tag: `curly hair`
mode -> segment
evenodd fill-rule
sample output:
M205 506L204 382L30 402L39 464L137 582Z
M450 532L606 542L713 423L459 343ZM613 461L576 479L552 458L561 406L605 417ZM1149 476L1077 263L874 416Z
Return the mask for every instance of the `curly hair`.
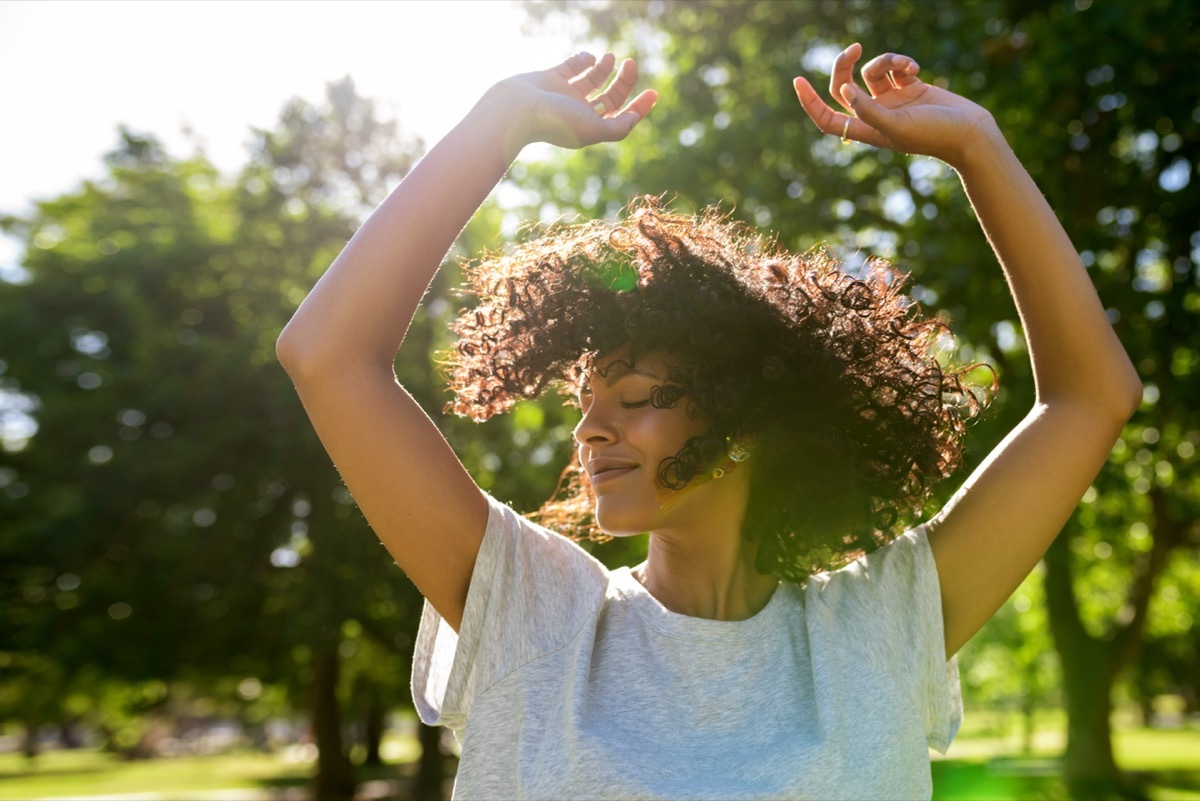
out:
M743 535L758 543L757 569L797 583L817 571L835 568L895 537L901 524L917 518L934 485L959 467L965 424L980 412L990 390L968 385L964 378L973 367L944 368L935 356L944 325L925 317L903 291L903 278L884 262L870 259L854 276L824 249L793 255L712 207L695 216L669 212L658 198L635 199L620 220L563 226L467 268L468 289L479 301L453 323L459 339L448 361L454 412L481 421L554 387L572 396L599 357L627 347L631 357L654 351L669 353L673 365L665 385L657 388L651 403L664 408L686 401L688 412L712 424L657 468L661 492L678 491L728 457L731 443L749 443L752 453L751 494ZM594 494L576 456L537 517L569 537L604 539L593 518Z

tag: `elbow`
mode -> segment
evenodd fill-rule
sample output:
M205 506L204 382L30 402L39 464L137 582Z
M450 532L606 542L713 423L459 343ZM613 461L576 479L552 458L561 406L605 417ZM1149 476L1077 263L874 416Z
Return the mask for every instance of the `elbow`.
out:
M1093 407L1116 429L1116 435L1120 435L1121 430L1138 411L1141 407L1142 395L1141 381L1132 364L1109 382L1099 394L1098 401Z
M1118 434L1139 409L1143 399L1143 388L1141 382L1131 366L1129 370L1106 385L1101 392L1097 393L1090 405L1094 413L1113 427Z
M1143 401L1144 386L1131 364L1127 370L1128 375L1123 383L1121 395L1124 401L1122 421L1128 421L1137 412Z
M297 330L294 320L285 327L276 340L275 348L276 358L287 374L298 384L317 371L318 359L311 344L304 341L303 333Z
M1120 415L1121 424L1124 425L1141 407L1143 400L1144 387L1136 369L1126 353L1122 352L1118 368L1115 372L1111 394Z
M1134 416L1142 405L1144 388L1140 376L1126 352L1121 348L1107 363L1102 365L1103 372L1098 375L1100 383L1095 386L1095 397L1098 405L1121 429Z
M343 380L348 373L365 369L380 372L394 378L393 359L364 347L350 347L340 338L325 330L314 330L303 321L299 322L294 317L276 339L275 350L277 360L298 388L320 386Z
M1137 413L1143 402L1143 385L1132 364L1127 362L1121 368L1084 384L1078 384L1068 389L1061 396L1039 394L1039 403L1047 408L1061 406L1073 409L1086 417L1097 430L1111 431L1115 440L1130 419Z
M293 374L298 364L298 357L294 334L290 331L290 322L283 330L278 337L275 344L276 357L280 364L289 375Z

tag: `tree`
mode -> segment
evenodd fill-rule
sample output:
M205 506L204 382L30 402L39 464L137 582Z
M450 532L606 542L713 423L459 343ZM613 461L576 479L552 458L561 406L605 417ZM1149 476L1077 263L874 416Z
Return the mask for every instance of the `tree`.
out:
M98 718L118 749L131 751L144 730L137 713L162 706L178 681L232 698L239 687L285 686L296 704L308 707L320 754L315 791L320 798L347 797L354 787L343 730L353 714L365 719L376 749L384 710L409 703L408 674L422 599L369 531L313 433L287 377L274 361L274 340L292 312L365 215L407 171L422 148L378 116L348 80L331 85L324 105L290 102L275 129L258 131L248 164L232 181L218 174L201 154L180 160L165 153L154 137L123 130L104 179L39 204L32 215L3 222L27 243L23 264L29 280L0 283L0 381L10 410L18 400L38 425L28 442L11 442L0 477L0 556L10 568L0 577L7 623L0 640L0 672L9 683L0 694L0 715L35 726L78 713ZM402 382L435 418L481 486L521 509L534 510L551 492L568 451L572 412L554 399L526 404L483 426L439 414L447 399L438 354L448 344L459 258L497 246L502 212L489 203L468 225L413 323L395 367ZM440 797L443 773L438 731L424 728L418 797Z
M529 211L548 220L560 215L611 216L636 193L674 193L685 208L720 203L738 217L776 233L781 243L799 250L827 240L845 252L851 267L868 254L896 260L912 274L912 296L947 320L960 338L959 357L993 364L1002 386L991 412L975 429L967 470L1023 415L1034 392L1015 309L953 174L939 163L837 142L812 130L791 93L790 78L803 71L818 85L835 52L857 39L868 53L901 50L918 58L924 80L943 82L992 109L1013 146L1064 222L1147 386L1145 402L1074 518L1045 559L1045 593L1070 721L1063 777L1080 797L1127 792L1112 758L1109 718L1114 680L1136 658L1153 608L1166 605L1157 589L1169 575L1177 598L1197 598L1186 552L1198 545L1195 455L1200 426L1194 402L1200 350L1196 323L1200 192L1185 191L1194 177L1200 128L1196 78L1184 71L1200 35L1195 6L1156 0L1135 5L1018 0L964 4L879 2L593 4L570 9L586 18L593 38L639 60L645 80L664 97L651 118L620 148L569 156L512 172L541 201ZM1186 612L1150 628L1168 638L1194 613ZM530 13L550 23L561 9L533 4Z
M229 675L284 682L309 697L321 756L316 788L320 797L348 797L354 787L341 741L337 676L345 626L352 621L381 619L394 647L410 647L420 598L374 541L315 438L273 353L274 339L302 295L353 231L359 216L410 167L421 147L378 119L348 81L332 85L325 109L297 101L287 107L278 131L262 132L251 163L232 186L201 156L176 161L150 137L123 131L105 180L41 204L29 219L6 222L26 239L28 283L0 285L6 390L36 399L37 432L26 447L8 455L2 549L14 625L2 646L12 665L59 664L62 674L158 681Z
M1033 751L1037 711L1061 702L1061 672L1054 656L1052 639L1047 625L1042 570L1038 570L1014 592L1011 599L960 652L961 682L965 706L969 709L975 706L1019 710L1023 718L1022 747L1027 754Z
M1015 16L1009 43L1021 43L996 83L1000 106L1021 88L1027 109L1055 108L1052 124L1063 133L1021 140L1030 162L1041 166L1040 182L1074 238L1147 387L1142 409L1128 427L1067 530L1046 555L1046 591L1052 631L1062 660L1069 725L1065 779L1077 794L1091 797L1122 789L1113 760L1108 720L1114 681L1140 654L1154 598L1177 580L1161 581L1165 574L1194 573L1184 552L1200 545L1193 454L1200 420L1190 399L1196 397L1197 377L1190 356L1200 344L1194 315L1199 302L1194 245L1200 213L1200 196L1185 191L1200 148L1200 115L1193 110L1196 80L1179 72L1172 51L1197 45L1196 11L1164 2L1132 6L1098 5L1076 16L1055 5ZM1178 623L1163 615L1154 626L1159 637L1176 634ZM1039 70L1014 87L1019 74Z

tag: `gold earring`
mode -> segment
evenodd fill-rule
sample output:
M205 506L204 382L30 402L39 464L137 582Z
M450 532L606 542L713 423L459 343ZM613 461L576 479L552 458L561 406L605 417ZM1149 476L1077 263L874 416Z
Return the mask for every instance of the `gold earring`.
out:
M726 472L723 468L718 467L712 471L711 477L715 480L722 478Z

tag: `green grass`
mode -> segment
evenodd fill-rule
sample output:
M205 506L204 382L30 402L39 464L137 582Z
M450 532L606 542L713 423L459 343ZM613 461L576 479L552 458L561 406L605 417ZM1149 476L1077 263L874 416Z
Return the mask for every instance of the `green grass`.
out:
M1193 729L1157 730L1137 729L1121 731L1114 736L1114 755L1118 765L1144 782L1151 798L1175 801L1200 801L1200 730Z
M270 792L290 787L305 787L310 781L314 767L315 750L310 746L286 748L272 755L250 750L207 756L188 756L130 761L92 749L47 751L31 763L18 754L0 754L0 799L7 801L27 801L51 798L74 799L85 797L135 797L143 801L158 799L173 801L211 801L270 797ZM414 736L388 735L380 749L388 765L382 768L357 770L359 781L396 778L404 771L396 766L414 763L420 750Z
M246 751L214 756L126 761L96 750L48 751L31 764L18 754L0 754L0 798L16 801L105 796L122 798L221 801L270 797L270 791L307 785L312 770L311 753L298 748L272 755ZM934 797L937 801L981 801L995 799L1066 799L1058 774L1063 738L1056 719L1046 719L1051 728L1038 730L1032 754L1021 753L1020 728L1010 720L974 721L953 744L947 757L933 761ZM1141 784L1147 796L1154 801L1200 801L1200 729L1171 730L1123 729L1114 734L1114 748L1119 765ZM389 737L385 742L385 758L391 763L409 763L417 756L414 738ZM403 769L393 765L374 773L359 770L360 779L397 778Z
M213 791L235 788L252 788L306 783L312 771L308 762L289 762L277 756L246 752L210 756L178 757L166 759L128 761L90 749L67 751L51 751L41 755L32 764L16 754L0 754L0 798L22 801L30 799L116 795L184 799L186 793L198 798L214 798Z
M1200 730L1193 729L1163 730L1136 729L1117 732L1114 738L1114 755L1118 764L1133 770L1147 770L1200 769Z
M1058 777L1060 765L1058 759L1066 742L1062 729L1045 729L1036 731L1031 752L1023 754L1018 726L1006 724L994 727L976 723L973 736L965 732L952 745L947 756L933 762L934 798L938 801L982 801L986 799L1067 799L1066 791ZM1152 801L1200 801L1200 729L1161 730L1137 728L1117 730L1114 734L1114 755L1118 764Z

